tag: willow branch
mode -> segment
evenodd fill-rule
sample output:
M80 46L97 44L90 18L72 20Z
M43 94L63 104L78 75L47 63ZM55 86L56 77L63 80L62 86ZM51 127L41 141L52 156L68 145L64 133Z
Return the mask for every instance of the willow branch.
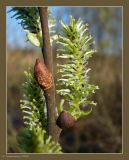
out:
M48 25L48 20L47 7L40 7L38 8L39 10L40 19L41 23L42 33L43 36L42 37L43 44L42 51L44 62L49 71L53 74L53 61L52 48L50 42L49 30ZM58 141L58 135L59 135L58 131L58 127L56 125L56 114L55 97L55 88L54 77L53 80L53 85L50 89L46 90L44 90L46 100L47 108L48 127L48 134L52 136L53 140Z

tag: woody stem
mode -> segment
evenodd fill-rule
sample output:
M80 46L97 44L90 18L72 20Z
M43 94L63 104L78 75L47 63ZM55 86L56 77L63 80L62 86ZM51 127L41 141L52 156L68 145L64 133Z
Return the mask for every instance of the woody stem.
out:
M42 40L43 42L42 51L44 62L47 67L52 74L53 76L53 61L52 48L50 42L49 30L48 25L47 8L48 7L39 7L39 12L41 24L42 32ZM47 111L48 127L48 134L52 136L52 138L54 141L58 141L59 131L58 127L56 125L56 114L55 97L55 90L54 77L53 80L53 86L49 89L44 91L45 95L46 102L47 106Z

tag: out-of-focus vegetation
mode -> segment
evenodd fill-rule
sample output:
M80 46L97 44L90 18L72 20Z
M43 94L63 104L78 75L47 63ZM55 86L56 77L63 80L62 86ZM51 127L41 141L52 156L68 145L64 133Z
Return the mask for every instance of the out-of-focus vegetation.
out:
M121 56L111 56L95 54L88 65L93 69L90 71L91 83L98 85L101 89L95 94L94 99L98 104L94 109L93 114L86 118L81 119L78 121L74 130L67 131L61 133L60 142L62 144L64 152L121 152L121 147L122 117L122 77L121 72L122 74L121 67L122 65ZM24 51L18 50L12 51L11 49L8 53L7 59L8 65L7 64L8 86L8 92L7 96L8 104L8 152L20 152L17 146L16 140L16 136L23 125L22 123L21 112L19 106L19 101L21 98L20 90L21 84L24 79L24 71L29 67L33 67L36 58L42 55L39 53L35 53L32 51ZM54 62L56 63L56 59L54 57ZM56 65L54 69L56 73ZM56 54L54 51L54 55Z

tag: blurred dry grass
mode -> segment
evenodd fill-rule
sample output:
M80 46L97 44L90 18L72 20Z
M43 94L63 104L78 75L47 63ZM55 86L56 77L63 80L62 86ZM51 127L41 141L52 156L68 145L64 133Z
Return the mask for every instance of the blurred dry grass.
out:
M91 82L99 86L101 88L96 93L93 98L98 104L94 109L94 111L92 115L86 118L83 118L78 121L76 127L69 131L62 132L60 142L62 144L64 152L121 152L122 150L121 140L122 128L122 56L112 56L100 54L96 54L90 61L89 65L92 69L90 73ZM23 126L21 114L19 107L19 101L21 97L20 90L21 84L24 79L24 71L29 67L35 66L34 65L36 57L41 57L41 54L35 53L32 51L8 50L7 59L7 79L8 77L7 84L8 90L7 94L8 118L8 152L20 152L17 146L16 141L16 135L19 130ZM54 57L54 61L56 64L56 60ZM54 69L56 72L56 67Z

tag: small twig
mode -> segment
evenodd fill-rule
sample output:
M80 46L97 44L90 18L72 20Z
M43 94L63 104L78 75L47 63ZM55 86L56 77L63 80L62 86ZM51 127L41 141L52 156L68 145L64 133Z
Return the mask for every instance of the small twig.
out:
M41 23L42 33L43 37L42 35L43 44L42 51L44 62L47 67L52 74L53 76L53 61L52 48L50 42L49 30L48 26L48 22L47 7L39 7L39 12ZM49 89L44 91L46 100L47 108L48 127L48 134L52 136L53 140L58 141L59 133L59 129L56 125L56 114L55 97L55 90L54 77L53 79L53 86Z

